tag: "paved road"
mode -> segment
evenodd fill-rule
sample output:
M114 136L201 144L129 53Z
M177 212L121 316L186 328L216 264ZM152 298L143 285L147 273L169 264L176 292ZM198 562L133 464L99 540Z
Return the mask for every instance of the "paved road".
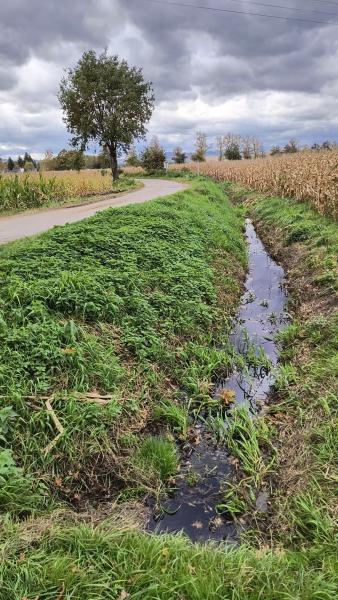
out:
M0 244L4 244L8 242L43 232L57 225L63 225L81 220L94 215L98 212L110 207L121 207L129 204L140 203L183 190L186 186L175 181L169 181L153 179L142 180L145 186L141 189L118 197L105 197L103 200L80 206L63 207L52 209L37 211L39 212L18 214L6 217L0 217Z

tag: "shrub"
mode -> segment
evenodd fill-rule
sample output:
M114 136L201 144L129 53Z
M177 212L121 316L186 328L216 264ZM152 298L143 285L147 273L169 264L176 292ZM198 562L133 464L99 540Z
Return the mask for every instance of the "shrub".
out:
M148 173L152 171L163 171L166 158L164 150L157 139L158 138L153 138L153 139L147 148L144 149L141 156L141 164Z

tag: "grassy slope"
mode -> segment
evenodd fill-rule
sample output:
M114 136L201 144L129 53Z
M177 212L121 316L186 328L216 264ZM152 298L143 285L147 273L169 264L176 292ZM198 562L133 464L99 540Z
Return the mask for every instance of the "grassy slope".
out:
M270 419L276 429L275 440L278 445L278 471L272 477L274 489L272 521L270 525L274 539L293 545L337 542L335 525L338 517L337 508L338 402L338 340L337 283L338 227L334 221L320 217L313 209L294 201L275 198L261 198L249 193L246 203L262 237L287 270L291 309L293 321L280 338L283 345L282 363L278 376L277 394L271 409L272 415Z
M117 491L135 480L137 474L130 463L132 448L139 443L139 434L153 418L154 407L166 400L174 404L182 395L198 402L208 395L208 385L212 374L229 369L229 357L226 352L216 351L215 346L238 297L246 259L241 222L216 186L210 183L199 183L191 191L151 203L107 211L83 222L54 230L34 239L9 245L0 250L0 270L2 282L0 297L1 356L0 379L0 419L8 469L14 471L13 459L27 472L73 502ZM8 477L1 489L0 504L14 513L29 509L29 495L23 481L19 487ZM45 401L52 399L53 409L65 431L53 449L43 452L58 433L52 413L47 414ZM151 442L140 454L140 461L151 467ZM163 458L173 465L172 450L162 446L156 450L167 455ZM217 281L212 265L215 261L223 276L221 282ZM89 391L95 396L108 396L102 405L88 396ZM217 306L217 296L227 297L227 306ZM167 466L161 464L152 470L167 472ZM34 490L32 508L37 504ZM147 472L147 484L153 483Z
M85 452L88 446L96 448L96 438L113 429L115 440L125 429L121 424L133 405L138 421L141 415L147 420L150 397L156 403L171 389L169 396L176 400L178 387L199 402L205 395L206 383L213 371L224 367L228 358L207 349L216 339L227 312L216 308L216 299L228 298L230 311L238 292L238 280L245 260L238 219L212 183L196 183L197 190L147 205L107 213L80 225L68 227L66 237L60 230L2 251L2 267L16 292L10 296L14 305L2 314L10 315L20 340L27 340L23 330L37 333L34 344L21 346L31 358L49 330L54 331L43 351L43 368L38 377L15 371L10 361L11 380L2 380L25 422L11 421L5 438L26 460L27 467L40 470L38 449L50 440L51 432L46 426L46 414L43 410L32 413L22 398L23 394L50 393L51 388L68 389L65 398L56 400L57 413L69 430L77 414L82 418L63 444L60 440L58 450L69 462L73 453ZM1 597L10 600L18 598L121 598L201 600L210 599L335 599L337 562L331 522L314 527L310 516L303 514L301 527L294 522L294 510L289 520L295 528L289 537L283 535L272 553L266 545L257 550L245 547L224 551L191 544L182 538L146 536L136 532L116 531L116 523L106 522L96 529L86 526L69 527L57 518L16 525L10 521L2 527L3 555ZM98 412L90 419L86 407L71 399L74 386L78 389L99 388L113 392L118 427L100 410L100 424L105 423L105 430L89 434L98 422ZM80 279L70 295L67 277L60 290L60 272L65 266L80 276L84 265L88 265L85 283ZM58 471L61 459L45 461L42 467ZM263 217L276 228L277 210L273 210ZM225 278L215 280L210 264L225 272ZM312 388L312 367L308 364L306 395ZM302 335L292 337L292 349L305 342ZM107 378L107 366L115 362L113 379ZM327 461L331 451L323 442L322 456ZM8 361L12 354L11 339L6 338ZM319 353L318 326L312 341ZM9 306L8 285L3 294L4 306ZM149 308L156 309L157 319L149 321ZM95 307L102 294L105 299L93 314L93 294ZM331 413L331 403L322 402L325 414ZM284 390L285 398L296 392L287 385ZM306 412L299 412L294 400L294 420ZM85 445L78 431L84 428L87 435ZM32 301L42 313L43 319L32 310ZM114 310L114 328L107 316ZM31 291L26 295L26 288L37 290L35 300ZM31 447L32 432L39 443ZM57 281L50 285L50 270ZM94 352L87 351L95 338ZM28 323L21 315L22 310L29 316ZM282 540L291 549L281 549ZM74 360L74 354L83 358L81 362ZM116 291L122 299L119 303L115 298ZM325 355L330 360L330 344ZM281 241L286 228L281 226ZM63 305L54 305L59 297ZM32 263L36 271L30 276ZM73 351L60 352L59 347ZM291 222L289 232L296 226Z
M277 374L277 390L270 406L270 413L264 421L274 428L273 443L277 449L277 465L265 480L273 491L269 519L258 519L258 536L292 548L321 548L328 558L337 553L338 543L337 481L338 431L338 331L337 290L338 225L332 220L322 217L309 207L291 200L263 197L232 185L226 187L231 197L243 204L254 221L264 241L286 270L292 322L281 336L282 352L282 363Z

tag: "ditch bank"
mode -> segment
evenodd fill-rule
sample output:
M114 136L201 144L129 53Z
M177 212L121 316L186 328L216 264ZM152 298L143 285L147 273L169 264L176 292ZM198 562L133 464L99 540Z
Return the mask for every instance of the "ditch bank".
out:
M335 457L338 453L338 439L336 434L338 427L338 310L338 226L334 219L320 215L305 203L285 198L271 197L247 190L238 185L227 184L224 189L232 202L243 207L271 255L281 264L285 272L285 286L288 296L288 310L292 321L278 337L281 351L279 368L276 374L274 392L269 398L264 420L272 432L271 442L276 450L276 459L273 469L268 470L264 478L265 486L271 490L268 514L254 517L255 538L274 547L282 545L297 548L302 544L314 548L323 543L327 544L328 553L337 546L337 489L335 484L338 474Z
M252 446L252 440L241 439L241 431L236 431L236 419L245 430L244 437L249 435L254 426L249 422L264 410L263 408L274 383L274 370L277 366L279 353L275 337L289 319L286 311L287 297L284 287L284 270L268 255L251 222L248 218L246 222L246 235L248 250L248 271L245 288L230 336L230 343L234 349L238 364L231 375L214 383L213 397L216 405L205 407L190 415L190 426L186 441L181 444L182 461L179 473L171 487L168 500L155 506L153 516L148 525L148 529L157 533L182 531L194 541L217 540L237 541L245 524L245 519L235 522L232 518L237 511L231 510L229 486L238 476L239 461L234 459L229 448L231 442L246 451L248 463L244 467L247 477L254 467L253 462L257 461L258 448ZM250 487L254 511L267 512L268 491L260 488L261 481L257 479Z

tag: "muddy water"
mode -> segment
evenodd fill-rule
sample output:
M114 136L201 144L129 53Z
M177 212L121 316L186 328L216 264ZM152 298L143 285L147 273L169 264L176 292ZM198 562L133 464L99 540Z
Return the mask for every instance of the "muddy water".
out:
M190 432L190 439L183 449L181 469L174 486L163 505L154 509L153 516L147 528L157 533L182 531L194 541L207 539L235 541L240 534L239 527L218 514L217 506L222 500L221 492L232 471L232 461L225 447L217 447L204 424L201 422L194 425ZM283 286L284 276L283 269L270 257L256 233L251 221L246 221L246 234L248 243L249 267L245 290L231 336L231 342L240 355L247 356L250 346L255 355L259 355L259 347L263 349L273 368L278 363L278 349L275 342L275 336L287 320L286 307L287 297ZM226 380L219 383L215 388L215 398L219 397L225 389L235 393L235 404L247 404L253 415L260 410L273 384L273 371L265 365L237 370Z

